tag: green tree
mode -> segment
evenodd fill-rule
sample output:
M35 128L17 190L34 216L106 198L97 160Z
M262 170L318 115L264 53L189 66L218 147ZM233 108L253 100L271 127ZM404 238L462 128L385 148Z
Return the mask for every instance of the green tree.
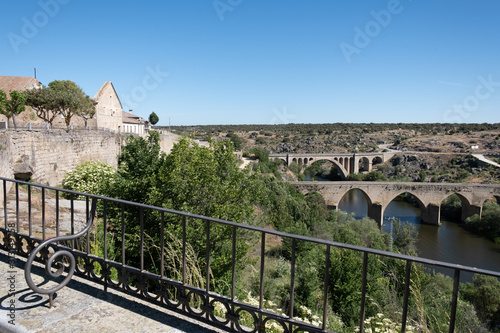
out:
M255 189L250 179L248 171L239 169L232 143L228 140L224 141L210 142L210 147L202 146L192 140L182 137L174 146L159 173L159 180L162 185L161 190L170 200L172 208L212 217L231 220L237 222L245 221L251 214L253 210L248 204L257 194L251 192Z
M473 304L477 312L480 319L488 324L491 329L496 329L497 333L500 326L500 282L497 278L490 276L478 275L474 275L472 283L467 283L463 290L464 298Z
M176 143L168 156L160 152L158 132L151 132L148 138L136 137L131 136L119 159L118 170L108 189L109 196L136 202L207 216L239 222L251 220L253 209L249 202L258 194L247 171L239 169L232 144L228 141L211 142L211 147L204 147L187 138L182 138ZM211 228L211 251L210 264L213 281L218 281L214 288L221 293L227 290L231 275L231 250L232 228L221 225L213 224ZM187 235L188 242L193 249L192 259L197 261L197 267L205 267L205 239L199 235L205 234L206 224L199 220L190 220ZM146 268L154 271L158 269L160 257L154 244L159 244L159 217L154 213L145 212L144 221L144 232L151 241L150 256L151 260L145 263ZM137 221L137 211L131 211L126 214L126 237L127 261L139 263L140 244L137 235L141 233ZM174 215L168 215L166 223L169 242L176 242L182 238L179 221ZM246 253L247 243L237 242L237 261L240 265ZM118 208L115 212L114 228L120 228L120 212ZM121 240L117 238L117 248L121 248Z
M59 113L55 104L56 98L55 94L50 88L43 87L39 89L31 89L26 91L27 97L26 105L30 106L35 112L37 116L41 119L45 121L51 126L54 120L59 114Z
M2 90L0 88L0 113L4 114L3 113L4 108L7 102L7 100L6 93Z
M419 179L418 177L419 182L425 182L427 175L426 171L422 169L421 169L419 173Z
M67 173L63 181L63 188L76 191L100 195L104 194L103 190L106 186L106 182L113 177L115 171L112 166L100 161L88 161L78 165L75 169Z
M149 115L148 120L152 125L156 125L158 123L159 119L159 118L155 112L154 111Z
M411 255L416 255L417 246L416 245L418 233L415 227L408 223L403 222L398 219L392 221L393 225L394 239L394 245L397 251L404 254Z
M233 143L234 149L239 151L240 150L243 148L245 142L244 141L244 140L235 133L231 132L226 135L231 141Z
M453 194L442 201L441 206L441 217L447 220L450 221L460 222L461 215L462 211L462 204L460 198L455 194Z
M5 94L2 90L1 92L4 96L0 96L0 100L4 100L4 103L0 102L0 113L6 116L8 122L12 118L13 120L14 128L17 128L15 120L15 116L19 114L25 110L25 106L27 98L27 95L24 93L16 91L9 91L10 100L6 98Z
M49 83L49 87L54 93L54 98L53 105L56 111L63 116L66 125L70 126L71 118L76 115L79 116L84 113L88 115L95 113L95 108L90 99L77 84L72 81L66 80L56 80Z
M261 147L254 147L245 152L245 155L249 156L253 156L257 159L262 163L266 163L269 162L269 152L265 149Z
M87 123L89 119L92 119L96 112L95 106L97 103L92 99L88 96L85 96L84 101L83 99L80 111L79 116L84 119L85 125L85 127L87 127Z
M466 223L466 228L473 232L486 237L496 242L496 243L500 243L500 205L496 203L492 202L486 202L483 207L483 211L481 217L477 214L471 217L467 218Z

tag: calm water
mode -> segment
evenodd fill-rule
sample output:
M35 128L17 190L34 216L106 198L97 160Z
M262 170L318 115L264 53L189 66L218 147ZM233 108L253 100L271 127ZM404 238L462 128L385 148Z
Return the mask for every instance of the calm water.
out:
M475 235L468 232L458 224L453 222L443 221L440 227L423 224L420 224L420 209L406 202L398 201L394 201L389 204L384 213L384 222L382 230L389 233L391 232L391 219L396 218L412 224L417 228L419 235L417 244L419 257L426 258L496 271L500 271L500 244L496 244L489 240ZM339 209L354 214L356 218L361 218L367 216L367 202L362 192L358 190L352 190L346 194L339 204ZM445 270L435 268L437 271L450 275L453 274ZM465 280L470 280L470 274L464 274Z

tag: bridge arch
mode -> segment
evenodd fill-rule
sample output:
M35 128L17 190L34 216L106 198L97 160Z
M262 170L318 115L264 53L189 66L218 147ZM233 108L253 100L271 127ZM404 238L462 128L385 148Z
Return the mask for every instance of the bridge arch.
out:
M483 201L485 202L482 203L484 206L484 203L489 200L492 201L497 202L495 203L500 204L500 195L492 195L491 197Z
M333 208L337 208L340 200L349 189L356 188L362 189L370 198L372 203L369 216L381 225L384 211L389 204L398 196L404 193L408 193L415 197L421 210L421 222L435 225L439 225L441 216L441 202L450 195L455 194L462 196L461 201L465 203L462 208L462 221L475 214L482 214L482 204L489 198L494 197L499 203L500 193L500 185L486 184L424 183L407 183L401 182L397 183L387 182L350 182L346 181L338 182L290 182L303 192L308 192L312 190L319 192L323 195L328 205Z
M359 172L367 172L371 171L370 164L370 162L368 158L366 157L361 157L359 160L358 164L358 168Z
M357 192L361 193L363 198L366 201L362 204L365 204L366 208L366 216L369 216L370 208L373 204L372 199L364 190L359 188L354 187L352 188L347 190L341 197L339 201L339 209L341 209L342 210L346 208L350 211L347 212L352 212L351 207L345 207L344 204L344 199L349 195L352 193ZM359 207L360 203L361 202L356 202L353 204ZM364 210L365 206L361 208Z
M335 168L336 168L340 175L342 180L345 180L347 176L349 173L343 166L340 162L334 158L333 159L329 158L317 158L316 160L315 158L313 163L324 161L332 163ZM312 160L314 159L309 159Z
M425 213L427 206L416 194L411 192L412 191L402 191L392 196L392 199L388 200L384 208L384 212L389 205L389 204L395 200L399 197L405 195L409 195L413 198L414 198L418 206L421 211L421 216L425 215Z
M383 159L381 157L377 156L373 158L372 161L372 166L383 163Z
M443 202L455 196L460 199L460 209L459 216L452 216L452 218L457 218L458 222L463 221L468 217L469 217L470 211L473 210L474 205L472 205L472 204L468 198L460 193L457 193L453 192L455 193L450 193L444 197L440 204L440 215L442 215L443 211ZM450 208L453 210L448 212L448 213L455 214L453 207Z

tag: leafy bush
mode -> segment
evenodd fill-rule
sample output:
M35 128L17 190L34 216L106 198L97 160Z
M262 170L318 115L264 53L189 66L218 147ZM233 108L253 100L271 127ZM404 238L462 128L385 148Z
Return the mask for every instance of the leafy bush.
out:
M63 188L69 190L93 194L102 195L105 184L110 180L115 172L114 168L112 166L102 162L96 161L88 161L79 165L72 171L68 172L63 180Z
M500 207L497 203L491 202L486 202L483 207L482 217L477 214L471 217L467 218L466 223L466 228L473 232L488 238L497 243L500 243Z
M441 212L442 218L452 221L460 222L461 215L462 209L462 204L460 199L455 193L444 200L443 201L441 205Z

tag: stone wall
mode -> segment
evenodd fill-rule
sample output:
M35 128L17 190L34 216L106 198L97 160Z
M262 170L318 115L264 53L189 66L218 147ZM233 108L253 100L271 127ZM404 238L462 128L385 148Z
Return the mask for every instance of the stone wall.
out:
M9 161L12 154L10 142L10 136L5 134L9 132L5 130L0 132L0 176L7 178L14 178L13 173L10 167ZM0 206L4 207L3 206L3 186L4 185L0 184ZM12 184L10 182L6 182L7 187L6 191L8 192ZM0 214L4 214L1 211Z
M91 160L97 160L107 163L116 167L121 145L121 135L103 131L96 131L76 130L68 132L64 130L49 130L31 131L21 130L17 131L9 130L0 133L0 158L0 176L10 178L28 176L35 182L53 186L60 185L66 173L72 170L80 163Z

